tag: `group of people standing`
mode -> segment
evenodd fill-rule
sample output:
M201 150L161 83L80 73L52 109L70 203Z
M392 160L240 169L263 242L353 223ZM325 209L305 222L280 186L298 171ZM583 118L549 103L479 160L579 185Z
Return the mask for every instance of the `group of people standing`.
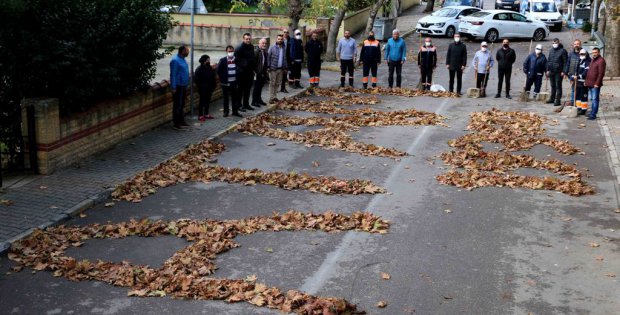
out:
M239 47L226 46L226 56L220 59L216 66L212 66L208 55L202 55L194 76L200 97L199 106L199 117L201 121L214 118L207 112L218 74L223 93L224 117L230 115L242 117L241 113L267 104L260 97L264 85L269 82L269 102L275 102L278 90L287 94L286 84L293 89L303 88L301 81L302 64L306 61L311 90L320 84L323 44L318 38L318 32L313 32L307 43L303 44L301 30L294 30L294 38L289 37L289 32L286 28L276 36L276 42L268 48L266 38L261 38L256 47L251 43L251 34L245 33ZM547 79L551 87L550 97L546 103L561 106L563 80L567 78L571 86L570 102L579 108L579 114L585 114L588 107L588 97L592 105L588 119L595 119L598 111L599 97L606 66L598 48L594 48L591 56L583 49L579 40L574 41L571 53L567 52L556 37L546 57L540 44L524 59L523 68L526 79L524 92L529 94L534 85L534 97L541 91L543 78ZM388 67L388 86L400 88L402 81L402 68L407 58L406 42L401 38L399 30L395 29L383 49L371 30L362 44L358 62L358 46L349 31L345 31L336 48L336 58L340 63L340 86L344 87L348 77L348 85L354 87L354 70L356 65L362 65L362 88L377 87L377 69L383 59ZM510 99L512 68L517 59L516 51L511 48L508 39L504 39L500 48L493 54L486 42L482 42L473 59L476 86L480 91L480 96L485 97L491 70L497 63L498 82L495 98L500 98L505 84L505 97ZM189 68L185 60L190 50L182 45L170 63L170 83L173 94L173 120L175 128L182 128L187 126L183 118L183 108L189 82ZM456 33L447 50L446 67L449 72L449 91L462 95L462 77L468 61L467 48ZM429 90L433 82L433 73L437 66L437 49L430 38L426 38L418 51L417 62L421 75L420 84L422 89Z

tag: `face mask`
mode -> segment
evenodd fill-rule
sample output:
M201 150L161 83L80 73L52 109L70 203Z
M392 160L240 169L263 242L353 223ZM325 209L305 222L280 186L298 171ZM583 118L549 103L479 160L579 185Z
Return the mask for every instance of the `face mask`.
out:
M509 44L503 44L503 48L509 48Z
M558 44L552 44L553 49L554 48L558 48Z
M301 35L296 35L295 38L297 39L301 39Z
M542 51L538 49L534 50L536 51L536 54L541 54Z
M586 58L586 56L581 56L579 57L581 60L585 60Z
M373 41L375 40L375 36L370 36L369 35L368 40Z
M453 39L455 40L454 41L458 43L460 40L460 39L461 38L457 37Z
M482 47L481 50L482 52L483 50L483 52L487 50L487 48L486 47Z
M234 57L234 52L229 52L228 51L227 56L230 58Z

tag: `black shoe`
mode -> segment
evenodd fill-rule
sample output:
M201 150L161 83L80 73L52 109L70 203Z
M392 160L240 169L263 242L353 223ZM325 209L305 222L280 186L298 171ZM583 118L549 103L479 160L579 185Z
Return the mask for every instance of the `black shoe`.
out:
M283 88L279 91L282 93L289 93L287 89L285 88Z
M253 103L249 106L255 107L253 108L258 108L262 106L261 104L257 103Z
M495 98L499 98L502 96L500 94L496 94L495 97Z
M341 83L340 86L340 88L344 88L345 87L344 83Z
M173 129L178 130L185 130L179 125L173 125Z
M546 101L546 104L552 104L556 101L549 99L551 100Z
M224 112L223 115L223 117L228 117L229 115L229 113L228 112Z
M242 109L249 110L254 111L252 110L256 110L254 108L248 105L249 106L243 106Z
M189 127L190 125L185 122L183 122L179 124L181 127Z
M561 106L561 104L559 103L554 103L554 106Z
M238 111L241 112L246 112L246 109L242 107L241 109L240 107Z
M512 99L512 97L511 96L507 94L506 97L508 99Z
M457 92L457 94L459 97L463 95L461 92Z
M299 89L303 89L304 88L300 83L296 83L295 86L295 87Z
M363 89L368 89L368 85L367 84L363 84Z
M243 117L240 113L236 112L232 114L232 116L241 117Z
M596 120L596 117L590 116L589 117L588 115L587 120Z
M264 106L267 105L266 101L265 103L262 99L258 101L257 104L262 105L260 106Z

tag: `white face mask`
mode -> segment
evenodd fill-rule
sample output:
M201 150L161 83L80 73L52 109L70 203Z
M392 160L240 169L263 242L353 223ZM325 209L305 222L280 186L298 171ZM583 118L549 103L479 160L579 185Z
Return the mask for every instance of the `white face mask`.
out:
M301 35L296 35L295 38L297 39L301 39Z
M552 44L553 49L554 48L558 48L558 44Z
M425 46L428 46L426 47L431 46L431 42L425 42Z
M482 46L481 51L485 52L487 49L487 47L483 47Z
M454 38L454 40L455 42L459 42L461 40L459 39L461 38L458 37Z
M535 52L536 50L536 54L540 54L542 51L543 50L536 49Z
M579 57L581 60L585 60L586 58L586 56L581 56Z
M228 51L227 56L230 58L234 57L234 52L229 52Z

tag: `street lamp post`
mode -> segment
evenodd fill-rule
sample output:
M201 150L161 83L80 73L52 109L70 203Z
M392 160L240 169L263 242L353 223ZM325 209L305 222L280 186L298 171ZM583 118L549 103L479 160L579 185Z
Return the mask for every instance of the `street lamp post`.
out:
M191 15L190 38L190 79L191 77L190 84L190 96L191 116L194 116L195 112L194 107L194 95L193 91L194 81L194 70L193 72L194 66L194 19L196 4L196 0L192 0L191 9Z

